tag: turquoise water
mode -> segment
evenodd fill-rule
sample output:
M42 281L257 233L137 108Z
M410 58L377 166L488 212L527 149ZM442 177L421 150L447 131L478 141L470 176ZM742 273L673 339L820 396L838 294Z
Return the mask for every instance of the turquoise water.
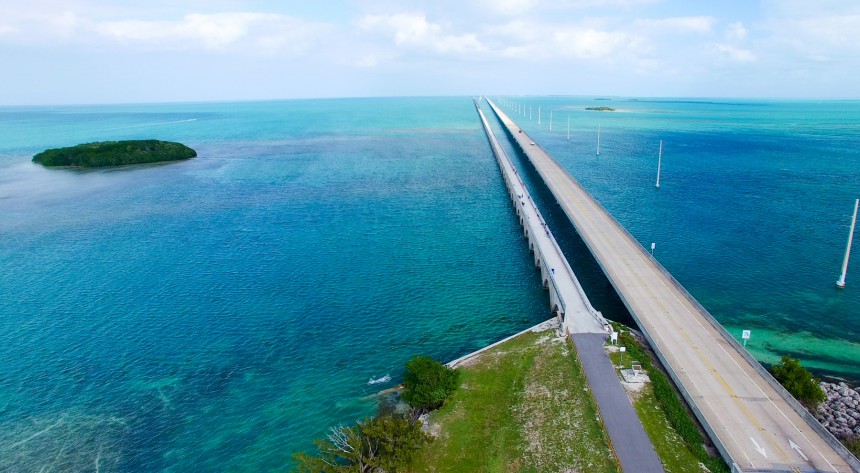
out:
M15 108L0 110L0 470L85 469L98 462L102 471L256 471L286 468L294 451L305 449L330 426L374 413L375 401L367 396L397 383L404 360L417 352L448 360L547 318L546 301L470 98L463 97ZM657 242L656 256L732 333L752 328L751 351L766 362L785 351L802 357L824 374L860 379L860 275L841 292L835 289L853 201L860 189L860 102L594 102L591 98L545 97L515 99L554 112L555 126L515 117L643 243ZM47 170L28 161L41 149L90 141L152 137L181 141L198 150L199 158L175 164L95 171ZM549 199L537 189L598 309L615 319L627 316ZM658 139L665 145L661 190L653 189ZM595 114L581 108L594 104L615 106L619 112ZM601 157L594 156L597 120L601 122ZM388 374L392 382L368 386L368 380ZM566 113L571 116L571 141L566 140Z

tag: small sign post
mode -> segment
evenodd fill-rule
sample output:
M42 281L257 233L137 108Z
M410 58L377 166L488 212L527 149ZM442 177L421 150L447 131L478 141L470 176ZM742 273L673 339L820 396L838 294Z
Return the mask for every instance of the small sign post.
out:
M653 257L654 252L656 245L656 243L652 242L651 245L651 256Z
M623 366L623 355L626 350L626 347L622 346L618 348L621 354L621 366Z
M743 346L745 347L747 343L747 340L750 339L751 335L751 330L743 330L742 332Z

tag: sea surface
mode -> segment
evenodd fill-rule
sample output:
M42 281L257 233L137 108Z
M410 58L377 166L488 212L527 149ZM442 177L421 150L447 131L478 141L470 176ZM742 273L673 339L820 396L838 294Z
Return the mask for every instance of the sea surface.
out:
M450 360L548 318L548 304L470 97L303 100L261 102L0 108L0 471L81 471L273 471L289 469L291 454L306 449L329 428L375 413L374 393L400 382L403 364L414 353ZM820 375L860 381L860 248L843 291L836 289L854 199L860 196L860 101L669 100L580 97L494 97L646 247L655 242L655 256L734 335L750 329L749 350L767 364L786 353L800 358ZM146 138L180 141L198 150L199 157L185 162L104 170L45 169L30 160L43 149L94 141ZM524 161L518 163L598 310L610 318L629 322L629 317L571 227ZM660 189L654 188L659 141L664 145ZM585 111L585 106L613 106L616 112ZM513 104L532 109L532 116L514 113ZM595 155L599 123L601 153Z

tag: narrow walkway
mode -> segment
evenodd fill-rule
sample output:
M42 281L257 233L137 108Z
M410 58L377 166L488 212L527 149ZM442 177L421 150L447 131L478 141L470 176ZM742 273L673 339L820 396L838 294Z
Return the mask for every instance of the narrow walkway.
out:
M522 223L531 248L534 252L537 266L541 269L545 285L550 292L550 305L559 304L563 317L564 328L570 333L607 333L607 322L600 313L590 303L573 271L559 247L551 230L545 221L512 163L500 145L476 100L477 110L508 189Z
M604 424L613 444L614 449L624 472L659 473L665 471L629 399L603 346L605 336L598 334L573 334L571 336L600 412L603 417Z

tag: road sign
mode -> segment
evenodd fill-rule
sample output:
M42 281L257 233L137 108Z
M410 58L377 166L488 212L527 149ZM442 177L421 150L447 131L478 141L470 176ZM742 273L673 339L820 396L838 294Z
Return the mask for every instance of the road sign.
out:
M751 335L751 330L743 330L742 333L743 345L746 346L747 340L750 339Z

